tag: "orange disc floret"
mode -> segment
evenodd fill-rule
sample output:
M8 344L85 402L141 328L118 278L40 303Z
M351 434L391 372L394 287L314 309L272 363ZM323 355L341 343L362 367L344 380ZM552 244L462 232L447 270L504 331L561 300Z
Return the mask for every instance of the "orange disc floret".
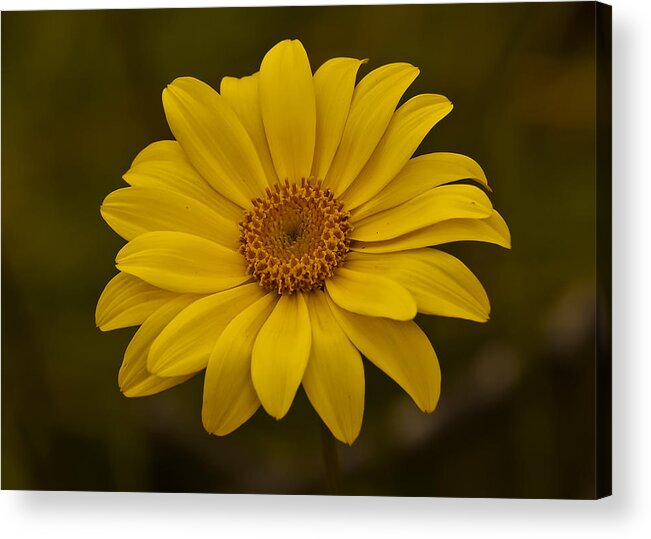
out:
M249 274L266 289L276 291L280 294L291 294L297 291L307 291L322 287L324 281L333 275L335 268L341 265L348 251L350 226L349 221L350 215L343 207L343 203L336 198L331 190L321 188L320 182L303 178L300 184L291 184L286 180L284 185L275 185L273 189L267 189L265 198L254 199L252 210L247 211L241 224L240 251L247 260Z

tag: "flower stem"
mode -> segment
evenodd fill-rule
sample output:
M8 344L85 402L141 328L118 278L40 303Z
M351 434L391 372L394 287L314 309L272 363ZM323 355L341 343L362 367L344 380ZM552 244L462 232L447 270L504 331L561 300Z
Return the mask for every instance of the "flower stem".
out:
M337 450L335 439L325 424L321 421L321 431L322 451L325 468L326 477L327 493L331 495L336 495L341 494L341 475Z

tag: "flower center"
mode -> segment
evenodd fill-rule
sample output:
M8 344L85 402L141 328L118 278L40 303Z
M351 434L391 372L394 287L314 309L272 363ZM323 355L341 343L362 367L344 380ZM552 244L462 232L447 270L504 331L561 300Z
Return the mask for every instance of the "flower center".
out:
M280 294L291 294L297 291L309 291L322 286L325 280L333 275L335 268L341 265L348 251L350 226L349 221L350 213L344 210L342 202L336 199L331 189L321 189L320 182L303 179L299 185L291 184L287 180L283 186L275 185L273 190L267 189L265 198L258 198L253 201L253 208L245 213L241 224L240 251L247 260L249 273L266 289L276 291Z

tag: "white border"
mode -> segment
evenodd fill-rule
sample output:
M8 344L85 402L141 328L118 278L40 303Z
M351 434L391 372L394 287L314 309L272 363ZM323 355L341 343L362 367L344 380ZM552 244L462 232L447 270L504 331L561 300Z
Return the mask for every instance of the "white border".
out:
M651 418L651 356L646 338L651 325L650 258L651 175L648 167L651 85L651 33L647 0L613 0L614 82L613 86L614 112L613 276L614 384L614 496L601 501L416 499L412 498L351 498L153 494L6 492L0 493L0 529L5 537L92 538L152 536L158 538L199 536L236 537L432 537L567 538L651 537ZM129 2L56 2L56 9L155 7L186 7L182 1L141 1ZM49 1L0 1L1 10L54 9ZM270 2L266 5L331 4L335 2ZM220 3L194 0L192 6L214 6ZM263 2L220 2L229 5L251 5ZM396 2L359 2L355 4Z

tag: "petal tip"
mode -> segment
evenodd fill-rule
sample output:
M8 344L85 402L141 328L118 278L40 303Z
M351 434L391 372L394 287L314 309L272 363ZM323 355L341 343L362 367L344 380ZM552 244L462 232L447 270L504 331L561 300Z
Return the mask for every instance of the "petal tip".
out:
M268 54L273 51L276 51L282 49L286 49L292 47L299 47L303 50L305 50L303 45L301 41L297 38L293 39L288 38L281 41L277 43L272 47L271 47L267 53Z
M432 414L436 409L438 405L438 395L437 397L433 402L429 402L425 403L419 402L416 403L419 409L424 413L428 414Z
M293 401L293 396L289 403L281 402L280 400L276 400L273 402L269 402L269 399L260 398L260 394L258 392L258 398L260 399L260 403L267 414L274 418L277 422L284 418L287 414L290 408Z
M269 415L275 419L277 421L279 421L284 418L288 411L289 410L275 412L265 409Z
M209 435L213 436L222 437L227 435L233 432L238 427L232 428L224 428L224 425L219 424L213 424L205 414L202 414L202 424L204 429Z
M129 385L123 381L119 380L118 379L118 384L120 392L126 397L131 398L137 397L139 395L133 391L133 387L129 387Z
M500 245L501 246L507 249L512 249L512 243L510 231L507 228L507 231L505 235L504 240Z
M345 435L343 440L339 440L343 443L349 446L349 447L353 445L353 444L359 436L359 432L358 432L354 434L353 433L349 433Z

